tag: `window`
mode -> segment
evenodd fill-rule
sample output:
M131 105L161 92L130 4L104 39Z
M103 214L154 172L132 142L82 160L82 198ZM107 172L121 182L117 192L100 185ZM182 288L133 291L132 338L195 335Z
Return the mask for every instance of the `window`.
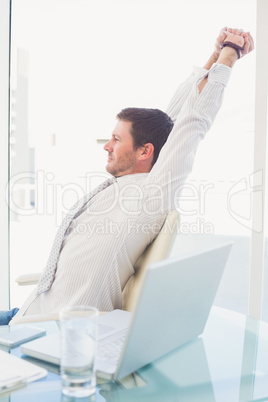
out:
M251 0L228 1L214 0L199 1L151 0L126 1L122 0L96 2L85 0L12 0L11 80L11 203L11 305L19 305L31 290L13 286L14 278L22 273L40 271L46 263L55 232L68 208L97 182L91 175L97 172L100 180L104 172L106 155L102 149L103 143L111 134L116 113L126 106L155 107L165 109L178 83L188 75L193 65L204 64L211 51L220 27L225 25L246 27L255 36L256 2ZM202 243L234 240L233 253L217 299L217 304L247 312L250 262L250 246L251 228L249 184L253 174L254 144L255 58L253 54L235 66L225 97L224 104L209 134L198 150L193 171L186 184L180 206L181 216L180 230L173 254ZM230 17L229 6L233 9Z
M0 269L1 279L0 308L7 309L9 305L9 233L8 210L8 205L6 202L5 186L8 181L8 174L9 164L8 159L9 155L8 148L9 109L9 27L9 22L10 14L9 1L0 1L0 53L1 57L0 70L0 134L0 181L1 185L0 208L0 217L1 227L0 231L1 251L1 260Z

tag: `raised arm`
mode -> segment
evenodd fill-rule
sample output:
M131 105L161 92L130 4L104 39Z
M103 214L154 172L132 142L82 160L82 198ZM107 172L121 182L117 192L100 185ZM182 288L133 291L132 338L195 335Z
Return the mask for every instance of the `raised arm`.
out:
M172 131L166 143L162 149L156 163L149 174L148 181L154 185L158 185L162 188L163 204L163 208L167 210L174 207L174 197L178 196L187 176L191 172L196 151L200 142L210 128L222 103L224 91L229 79L232 68L238 59L238 55L237 50L231 47L232 44L222 48L219 55L218 63L212 67L210 71L205 70L203 76L192 87L175 123ZM225 31L227 36L224 41L231 42L240 47L244 46L243 52L249 52L254 47L252 39L249 36L237 35L232 32Z
M206 68L210 69L213 63L213 59L217 58L217 63L222 64L228 66L232 68L237 60L250 52L254 49L254 42L252 37L249 32L244 32L240 29L235 29L224 27L216 41L214 52L206 64ZM207 76L199 84L198 88L201 93L207 81ZM232 43L236 46L230 47Z
M221 51L221 46L227 35L226 30L229 28L224 27L220 32L216 40L213 51L211 55L203 67L195 67L191 75L179 86L171 100L167 109L166 112L171 118L175 122L180 111L187 99L192 88L200 78L207 74L210 69L213 65L213 64L217 62Z

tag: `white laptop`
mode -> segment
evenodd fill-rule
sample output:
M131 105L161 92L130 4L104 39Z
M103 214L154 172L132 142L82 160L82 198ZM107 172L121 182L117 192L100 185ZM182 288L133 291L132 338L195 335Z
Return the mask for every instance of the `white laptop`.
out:
M200 335L203 331L220 282L232 244L226 244L216 247L197 252L184 254L177 257L151 264L147 267L137 304L133 313L120 310L116 310L100 316L98 351L96 365L97 373L99 377L111 379L120 379ZM58 333L28 342L21 346L21 353L55 364L60 364L60 339ZM112 352L118 352L117 357L110 356L107 361L104 351L108 347ZM121 349L117 351L117 347L121 342Z

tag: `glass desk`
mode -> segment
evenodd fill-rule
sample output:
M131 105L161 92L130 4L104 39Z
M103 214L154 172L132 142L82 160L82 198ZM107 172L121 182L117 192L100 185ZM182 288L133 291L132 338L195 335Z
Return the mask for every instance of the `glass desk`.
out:
M203 334L194 340L141 369L135 374L120 382L99 382L96 394L91 398L69 398L62 395L59 371L57 366L46 364L34 359L27 359L48 369L49 373L46 378L29 384L22 388L0 397L0 402L45 402L98 401L140 402L144 401L163 402L187 401L192 402L207 402L268 401L268 324L251 319L243 315L217 307L213 307ZM48 334L59 330L56 322L34 323L34 324L47 329ZM10 350L13 354L20 356L20 347ZM0 331L5 329L0 327Z

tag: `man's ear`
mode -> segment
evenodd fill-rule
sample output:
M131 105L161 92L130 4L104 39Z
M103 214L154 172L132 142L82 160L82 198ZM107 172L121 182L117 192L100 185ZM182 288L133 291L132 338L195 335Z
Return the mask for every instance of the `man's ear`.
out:
M152 143L147 143L140 147L140 155L139 159L142 160L146 160L152 157L153 157L154 151L154 147Z

